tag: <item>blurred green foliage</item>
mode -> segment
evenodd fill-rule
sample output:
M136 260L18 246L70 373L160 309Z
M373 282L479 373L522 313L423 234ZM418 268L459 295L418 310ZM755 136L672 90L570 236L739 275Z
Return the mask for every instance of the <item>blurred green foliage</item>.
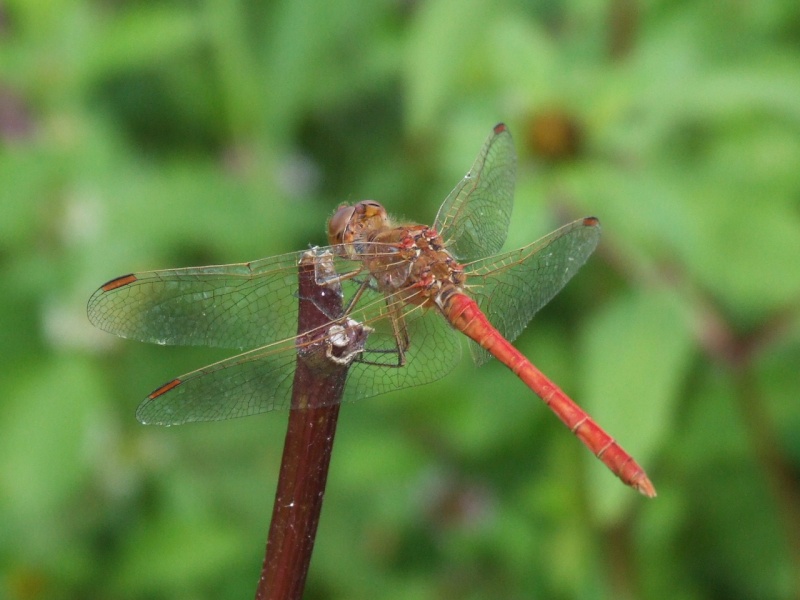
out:
M222 0L0 2L0 340L0 596L7 598L238 598L251 596L258 578L282 446L285 414L167 429L140 426L132 415L139 401L164 380L225 356L213 350L149 347L94 331L85 318L85 301L98 284L133 270L243 261L324 243L324 221L339 202L374 197L408 219L431 223L438 204L467 169L492 124L508 122L520 153L517 200L508 246L521 245L576 217L595 213L605 225L601 247L580 274L517 341L520 348L605 426L648 470L660 494L650 502L622 486L504 369L493 363L476 372L465 358L457 374L434 384L343 407L306 598L555 598L784 599L800 597L800 8L796 1L496 1L482 0L226 2Z

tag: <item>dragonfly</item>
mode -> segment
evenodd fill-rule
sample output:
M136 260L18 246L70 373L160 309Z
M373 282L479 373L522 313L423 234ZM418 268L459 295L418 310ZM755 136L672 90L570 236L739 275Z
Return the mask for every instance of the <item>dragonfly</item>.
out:
M331 315L331 323L359 323L370 331L362 347L352 353L343 400L355 400L434 381L451 372L460 359L463 335L468 338L473 361L479 366L494 357L519 377L620 480L650 498L657 493L642 467L597 423L511 344L539 309L561 290L596 248L601 233L598 218L581 218L520 249L501 252L511 219L516 172L516 154L509 129L502 122L494 127L467 174L444 200L432 226L394 223L381 203L371 200L340 206L328 221L328 246L316 250L327 259L316 283L337 288L345 303L342 315ZM102 285L88 300L88 317L94 325L117 336L164 345L199 345L236 349L241 353L173 379L151 392L136 411L139 422L167 425L228 419L291 407L291 389L301 337L297 335L298 267L303 251L243 263L139 272L120 276Z

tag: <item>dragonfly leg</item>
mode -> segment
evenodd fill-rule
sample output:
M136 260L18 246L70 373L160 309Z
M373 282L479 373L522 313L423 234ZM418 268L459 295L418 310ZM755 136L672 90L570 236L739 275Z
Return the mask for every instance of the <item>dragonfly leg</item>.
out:
M347 317L351 314L359 300L367 289L370 289L370 285L368 279L360 283L359 287L352 297L348 302L343 312L343 317Z
M391 323L395 344L393 348L383 350L374 348L366 350L357 357L358 362L365 364L393 368L403 368L406 364L406 352L410 345L409 337L406 322L402 312L402 307L396 300L392 301L386 298L389 320ZM394 362L371 360L365 358L367 354L392 355L396 357Z
M397 302L392 302L387 299L387 306L389 310L390 319L395 338L398 358L397 367L405 366L406 362L405 353L410 344L406 321L403 316L402 309Z
M362 273L364 269L363 267L341 274L336 273L333 269L326 266L317 264L315 267L315 283L319 286L332 287L337 285L344 281L351 279Z

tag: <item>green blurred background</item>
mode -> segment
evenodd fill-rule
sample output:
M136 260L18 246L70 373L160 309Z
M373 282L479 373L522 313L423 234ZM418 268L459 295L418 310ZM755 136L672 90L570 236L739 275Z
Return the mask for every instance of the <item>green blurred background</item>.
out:
M324 243L324 222L339 202L373 197L409 219L430 224L442 199L466 171L495 122L508 122L520 156L515 212L507 247L520 246L574 218L596 214L605 226L600 248L574 280L533 322L516 344L607 428L647 469L660 495L651 501L620 485L508 371L494 363L476 371L466 356L456 374L436 383L343 407L306 599L739 598L800 598L800 5L795 1L540 1L438 0L230 2L222 0L32 2L0 1L0 369L0 598L226 599L252 597L261 565L287 414L166 429L138 425L133 412L143 397L162 382L226 355L218 350L153 347L112 337L91 327L85 315L86 299L105 280L134 270L244 261Z

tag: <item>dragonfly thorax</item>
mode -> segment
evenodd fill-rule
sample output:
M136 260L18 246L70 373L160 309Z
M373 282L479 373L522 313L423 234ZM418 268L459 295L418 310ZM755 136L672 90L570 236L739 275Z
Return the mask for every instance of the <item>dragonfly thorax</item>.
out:
M392 227L384 207L376 201L364 200L352 206L342 205L328 221L328 235L330 243L339 245L339 253L348 258L362 262L380 291L409 303L426 306L441 305L441 296L461 291L466 278L463 269L447 249L441 237L435 229L422 225L411 225Z
M422 225L412 225L386 230L375 237L373 241L391 244L398 249L394 253L377 255L375 260L369 261L368 267L382 292L389 294L398 294L404 302L425 306L441 306L440 296L462 291L466 278L463 268L446 248L440 235L432 228Z

